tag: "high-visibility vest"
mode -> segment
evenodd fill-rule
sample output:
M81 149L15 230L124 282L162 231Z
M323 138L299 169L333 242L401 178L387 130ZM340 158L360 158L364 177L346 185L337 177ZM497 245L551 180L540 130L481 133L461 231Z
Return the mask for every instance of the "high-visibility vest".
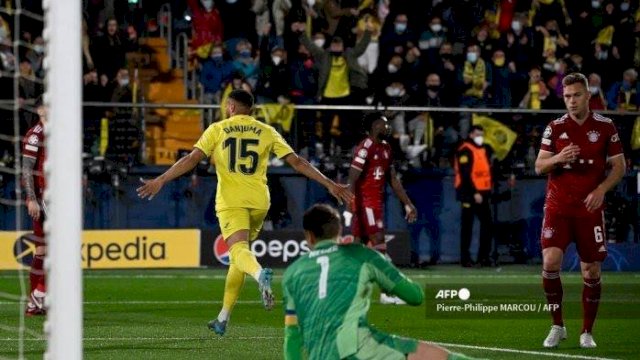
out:
M465 142L458 148L458 152L462 151L466 149L470 151L473 159L471 173L471 179L477 191L486 191L491 190L492 184L490 163L486 153L486 148L474 146L467 142ZM459 161L457 155L454 162L455 176L455 188L457 189L460 187L462 179L461 179L458 161Z

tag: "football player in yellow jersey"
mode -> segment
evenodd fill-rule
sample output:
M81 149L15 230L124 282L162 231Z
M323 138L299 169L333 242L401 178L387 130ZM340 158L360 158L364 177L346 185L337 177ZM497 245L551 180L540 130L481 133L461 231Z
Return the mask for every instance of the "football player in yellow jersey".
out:
M324 185L334 197L341 201L349 203L354 196L345 185L339 185L326 177L306 160L298 156L274 128L257 120L250 116L254 102L253 95L243 90L234 90L229 95L227 101L227 119L213 124L206 129L190 154L182 158L163 174L152 180L141 180L144 184L137 189L139 197L152 199L166 183L193 169L199 162L207 157L213 157L217 175L216 211L222 234L230 250L230 264L226 279L222 309L217 318L208 323L209 328L219 335L223 335L232 309L237 300L246 274L254 278L258 283L264 306L269 311L273 306L274 300L271 288L272 269L262 268L249 247L249 242L256 238L262 226L270 204L270 199L266 175L268 161L271 153L284 160L298 172Z

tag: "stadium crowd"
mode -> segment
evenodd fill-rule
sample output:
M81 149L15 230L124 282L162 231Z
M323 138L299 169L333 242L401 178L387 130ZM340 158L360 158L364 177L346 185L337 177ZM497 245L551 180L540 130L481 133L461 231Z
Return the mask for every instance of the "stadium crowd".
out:
M323 104L336 105L400 105L487 108L563 109L561 80L566 74L577 70L589 76L592 110L635 111L640 103L640 86L637 69L640 65L640 13L637 2L602 0L569 3L562 0L431 0L425 1L393 0L171 0L174 27L189 19L192 59L197 62L205 103L219 103L226 87L250 89L260 103ZM132 76L127 70L127 53L140 51L139 36L158 36L157 11L164 2L145 3L144 10L138 3L121 0L88 0L84 2L85 16L82 47L85 101L133 101ZM459 141L467 136L471 118L468 113L387 111L394 133L394 148L415 166L449 167L451 157ZM41 23L23 17L20 33L20 54L13 54L12 17L0 13L0 98L13 99L12 72L20 71L19 101L35 100L42 92L44 42ZM359 138L360 113L298 111L298 147L315 160L327 154L348 153ZM515 113L492 115L520 134L506 162L531 169L542 128L552 115L536 116ZM105 109L85 109L86 133L95 135ZM629 155L633 120L627 116L618 124ZM24 130L36 120L32 112L24 111L21 116ZM43 13L38 0L24 3L30 12ZM131 110L107 113L111 118L131 117ZM94 143L89 135L88 151ZM637 156L628 156L636 163Z

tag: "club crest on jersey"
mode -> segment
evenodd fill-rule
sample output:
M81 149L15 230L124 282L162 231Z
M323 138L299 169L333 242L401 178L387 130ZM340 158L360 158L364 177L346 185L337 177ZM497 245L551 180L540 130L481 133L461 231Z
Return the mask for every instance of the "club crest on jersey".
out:
M543 237L547 239L548 239L552 238L555 230L554 229L549 227L545 227L543 230Z
M365 158L366 158L368 154L367 150L363 148L364 149L359 150L358 155L358 157Z
M383 178L384 175L384 171L381 166L377 166L374 171L373 174L375 180L379 180Z
M38 136L34 135L32 135L28 138L27 142L32 145L37 145L39 141Z
M550 126L547 126L544 131L543 136L545 138L550 138L551 134L552 134L552 130Z
M590 142L594 143L598 141L600 135L599 132L595 131L591 131L587 133L588 138Z

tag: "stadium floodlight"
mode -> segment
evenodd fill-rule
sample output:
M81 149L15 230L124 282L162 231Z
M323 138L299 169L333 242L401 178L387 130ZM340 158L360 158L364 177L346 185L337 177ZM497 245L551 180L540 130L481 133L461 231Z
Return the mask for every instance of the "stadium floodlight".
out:
M82 358L82 282L81 257L77 255L81 245L82 214L81 209L82 188L81 181L81 144L82 138L81 103L82 99L81 56L81 2L77 0L44 0L43 5L45 12L45 32L47 47L45 104L48 108L49 123L46 136L47 161L45 168L47 187L45 195L48 210L45 229L48 245L48 252L45 264L48 275L48 317L45 326L47 345L46 359L59 359L74 360Z

